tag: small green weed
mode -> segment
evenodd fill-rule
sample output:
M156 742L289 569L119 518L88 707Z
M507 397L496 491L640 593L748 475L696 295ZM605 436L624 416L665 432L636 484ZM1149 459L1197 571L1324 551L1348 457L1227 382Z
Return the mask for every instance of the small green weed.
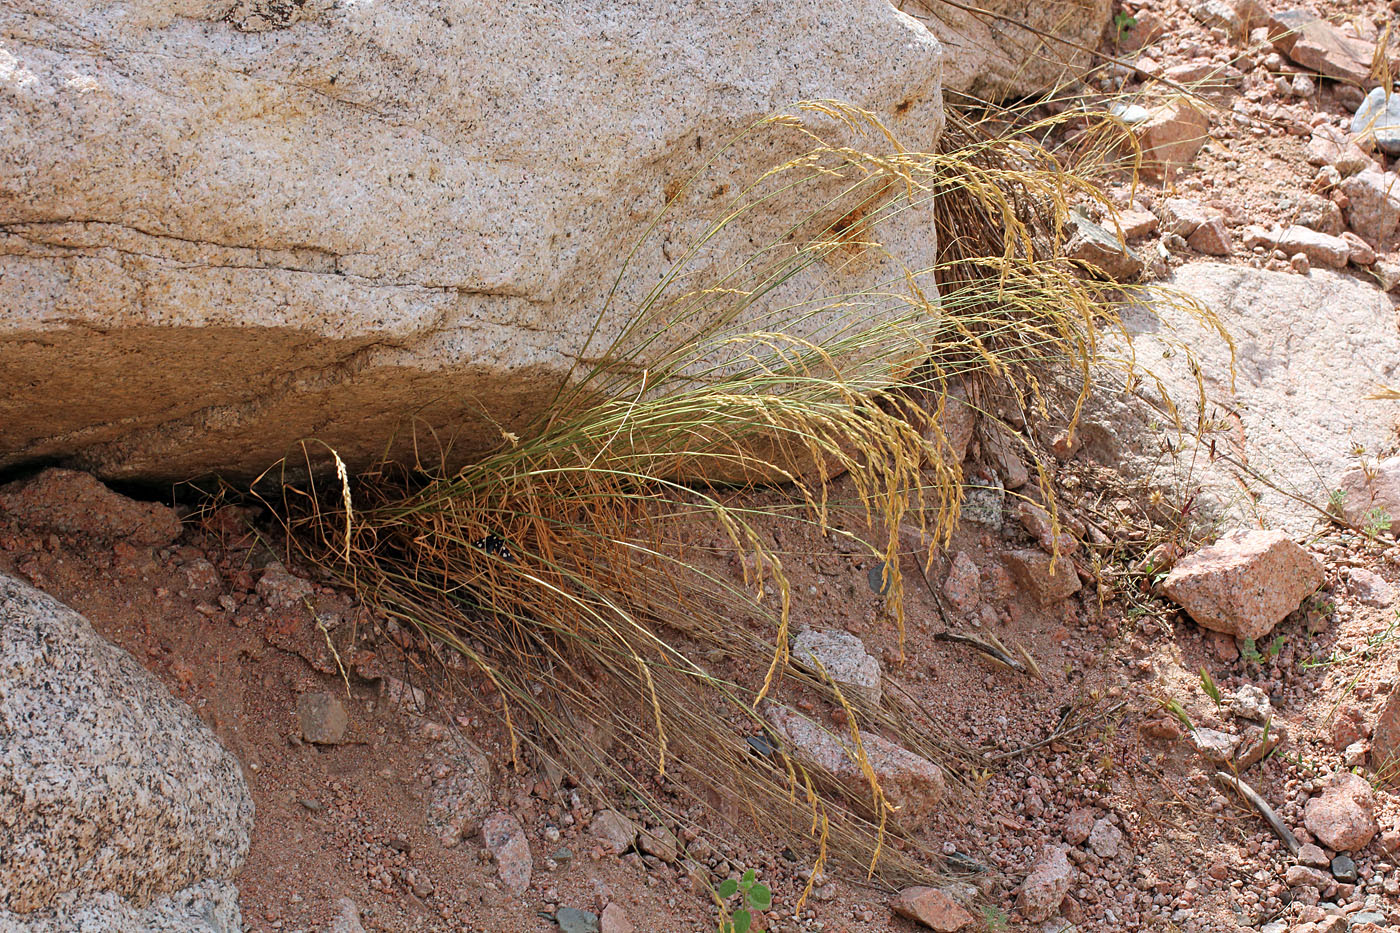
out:
M1366 513L1361 533L1369 540L1373 541L1383 534L1387 534L1391 531L1392 523L1392 518L1389 512L1381 507L1374 507Z
M1255 640L1251 638L1244 639L1240 646L1240 657L1247 665L1260 665L1271 662L1278 657L1286 643L1286 636L1280 635L1271 640L1262 653L1261 653Z
M1268 750L1260 761L1267 760L1275 754L1281 746L1281 743L1273 748L1269 749L1269 741L1272 729L1272 723L1273 717L1271 713L1267 718L1264 724L1260 740L1260 746Z
M1191 730L1195 728L1189 716L1182 705L1176 699L1170 699L1162 702L1162 706L1165 710L1176 718L1186 729Z
M1330 666L1359 658L1369 659L1377 649L1383 647L1400 638L1400 613L1394 618L1385 629L1367 636L1363 645L1354 651L1343 653L1333 652L1323 659L1303 661L1299 666L1304 669Z
M753 912L768 910L772 904L771 890L756 879L756 872L748 868L738 880L730 878L722 882L717 889L719 914L718 933L758 933L758 928L753 926ZM730 914L725 904L736 895L740 896L740 906Z
M983 905L980 910L985 928L993 933L997 933L1008 928L1009 924L1009 918L1006 911L994 905Z
M1113 21L1116 28L1116 41L1122 42L1128 32L1137 25L1137 19L1125 11L1121 11L1114 15Z

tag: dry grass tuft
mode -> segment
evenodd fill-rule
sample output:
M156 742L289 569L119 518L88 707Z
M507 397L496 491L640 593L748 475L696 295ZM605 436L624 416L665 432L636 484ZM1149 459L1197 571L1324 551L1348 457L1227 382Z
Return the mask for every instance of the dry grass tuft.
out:
M1080 130L1072 157L1045 148L1050 122L1007 134L970 122L955 124L938 153L908 152L869 114L829 101L803 104L748 131L804 133L808 150L752 180L647 295L621 333L590 355L532 431L504 438L496 452L456 472L390 463L327 488L282 485L276 505L301 556L352 586L371 604L469 662L469 692L507 722L519 762L554 759L607 794L626 786L659 812L675 810L657 789L739 802L756 824L816 860L851 860L892 880L928 873L929 860L887 844L889 834L912 839L860 752L854 723L887 734L958 775L976 763L899 695L876 711L851 710L832 683L790 665L789 583L769 529L782 522L809 523L829 532L834 508L855 510L867 520L868 552L888 569L890 618L903 629L900 526L915 523L934 544L945 540L957 522L963 478L923 400L943 398L950 380L982 380L1048 420L1047 395L1068 391L1071 425L1102 353L1100 338L1142 289L1094 280L1060 257L1066 212L1076 201L1102 200L1085 168L1122 145L1121 126L1105 115ZM765 702L783 702L799 687L847 710L852 732L843 736L869 779L859 794L804 769L787 748L759 755L746 739L771 734L762 713ZM792 234L700 282L692 268L723 228L785 205L805 205ZM880 241L882 226L907 211L931 206L937 218L943 257L935 268L903 268ZM898 276L855 294L823 293L813 272L867 251L896 262ZM743 562L741 582L717 571L710 543ZM824 123L865 144L836 143L811 127ZM779 484L792 494L750 494L754 483ZM688 338L665 350L662 334Z

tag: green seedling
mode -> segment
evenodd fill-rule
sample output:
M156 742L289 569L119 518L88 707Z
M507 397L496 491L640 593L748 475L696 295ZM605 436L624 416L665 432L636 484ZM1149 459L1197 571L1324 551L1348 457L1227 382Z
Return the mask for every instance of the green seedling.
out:
M1126 35L1137 23L1136 18L1132 16L1125 11L1121 11L1114 15L1113 21L1117 31L1116 41L1122 42Z
M754 912L768 910L772 903L771 889L756 880L756 872L748 868L738 880L731 878L722 882L717 889L719 900L719 915L718 933L758 933L758 928L753 927ZM727 910L726 903L738 894L740 906L731 913Z
M1203 666L1200 672L1202 689L1210 698L1218 709L1222 704L1222 696L1217 684L1215 683L1208 670Z
M1173 699L1169 699L1162 703L1163 708L1172 715L1188 730L1192 730L1195 728L1193 724L1185 710L1177 700Z

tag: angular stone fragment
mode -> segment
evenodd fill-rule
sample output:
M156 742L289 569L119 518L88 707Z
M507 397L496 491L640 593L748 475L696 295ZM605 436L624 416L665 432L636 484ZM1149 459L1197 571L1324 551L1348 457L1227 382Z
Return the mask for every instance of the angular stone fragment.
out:
M976 565L965 551L959 551L953 559L943 587L943 593L953 607L964 613L971 613L976 609L980 600L980 573Z
M961 464L966 457L969 444L973 435L977 418L977 411L969 401L966 387L960 384L951 385L941 401L941 410L936 403L928 407L930 415L937 411L937 418L930 417L923 433L926 440L945 456L947 463L951 465Z
M1267 229L1254 225L1247 227L1244 233L1245 244L1251 246L1263 246L1270 250L1279 249L1290 256L1301 253L1313 264L1338 269L1345 268L1350 258L1351 249L1348 243L1340 237L1328 235L1297 224L1286 227L1273 226Z
M1366 846L1379 830L1375 816L1376 802L1374 791L1365 778L1351 772L1337 772L1328 779L1319 795L1308 800L1304 808L1304 826L1324 845L1338 851L1348 852L1358 850Z
M1354 115L1350 130L1354 136L1372 138L1383 152L1391 156L1400 156L1400 95L1383 87L1373 88Z
M1048 919L1056 913L1069 890L1074 876L1074 870L1063 847L1048 845L1041 850L1029 874L1017 891L1016 908L1030 922L1040 922Z
M1306 158L1310 164L1318 166L1334 165L1342 176L1348 176L1362 170L1373 162L1348 135L1331 124L1322 123L1312 129L1312 134L1307 147Z
M1375 250L1359 236L1351 231L1346 231L1341 234L1342 239L1347 242L1349 249L1348 261L1353 266L1364 268L1374 265L1378 257Z
M1316 194L1305 193L1299 197L1294 219L1297 224L1331 236L1343 236L1345 223L1342 211L1333 200Z
M1343 475L1339 483L1342 517L1357 528L1371 526L1378 531L1382 525L1390 524L1392 531L1400 531L1400 457L1393 457L1355 467Z
M281 562L274 561L268 565L259 579L256 588L258 595L272 607L284 609L303 605L315 592L315 587L308 581L289 572Z
M426 807L428 827L444 845L450 847L477 831L491 806L492 776L490 760L477 746L458 736L453 736L450 750L434 770Z
M680 843L674 833L662 824L649 829L638 829L638 846L642 852L660 859L665 862L674 862L680 855Z
M620 903L612 902L602 912L599 919L600 933L634 933L635 928Z
M1066 841L1072 845L1079 845L1087 841L1093 829L1098 817L1098 811L1088 808L1080 808L1071 812L1067 818L1063 834Z
M1231 235L1223 217L1218 214L1209 218L1196 229L1187 239L1188 245L1202 253L1215 256L1228 256L1232 251Z
M1079 540L1062 528L1057 534L1048 511L1034 502L1023 499L1017 503L1016 509L1021 525L1037 542L1041 549L1048 553L1055 552L1063 556L1075 554L1081 547Z
M1148 211L1128 210L1121 213L1118 218L1124 237L1129 240L1141 239L1148 236L1157 231L1159 227L1159 221L1155 214Z
M1214 215L1220 215L1219 211L1207 207L1194 199L1182 197L1171 197L1163 200L1158 210L1162 231L1188 238L1199 227Z
M297 714L302 738L311 743L333 745L343 743L348 725L348 714L342 702L335 695L324 692L309 692L299 695L297 702Z
M533 861L524 829L516 818L504 812L496 812L487 817L482 826L483 844L496 862L498 876L506 890L516 895L522 895L530 886L533 868Z
M1394 586L1378 574L1365 568L1352 568L1348 576L1348 589L1361 604L1384 609L1396 600L1396 591Z
M1400 225L1400 174L1369 169L1345 179L1340 187L1349 200L1345 214L1350 228L1369 243L1378 244L1390 237Z
M1243 22L1236 10L1224 0L1204 0L1191 8L1191 14L1194 18L1208 26L1215 26L1224 29L1232 35L1239 35L1243 29Z
M614 855L621 855L633 847L636 842L638 830L634 822L624 815L614 810L608 809L595 814L589 826L590 835L602 844L607 851Z
M562 933L600 933L600 918L594 913L576 908L566 906L558 909L556 916L556 921Z
M1038 605L1048 607L1072 595L1080 589L1081 584L1071 558L1065 554L1057 558L1037 549L1019 549L1007 553L1004 560L1018 583L1029 590Z
M1164 591L1203 627L1244 638L1258 639L1268 634L1274 626L1298 607L1303 598L1322 585L1322 568L1315 558L1286 535L1279 531L1242 530L1231 534L1183 559L1171 570L1163 584Z
M1301 887L1308 886L1320 889L1326 888L1333 880L1330 874L1321 870L1300 865L1288 867L1285 877L1286 882L1289 887Z
M1374 43L1348 32L1312 14L1297 9L1274 13L1270 18L1270 37L1276 48L1300 65L1326 77L1361 87L1369 87L1375 83L1370 70L1376 50Z
M914 921L940 933L954 933L972 924L973 918L960 904L941 889L932 887L914 887L903 890L891 903L891 909L898 915Z
M1272 712L1270 699L1262 689L1252 684L1245 684L1240 686L1226 704L1228 710L1237 717L1261 723L1268 720Z
M867 652L863 643L859 638L846 632L809 629L798 634L792 645L792 660L800 666L820 667L850 701L870 707L878 706L881 696L881 671L879 661Z
M1118 856L1123 839L1122 831L1106 818L1100 818L1095 823L1088 839L1089 846L1099 858L1111 859Z
M1132 280L1141 272L1143 265L1141 258L1120 239L1117 234L1096 223L1081 213L1071 212L1070 223L1073 232L1065 248L1065 254L1069 258L1085 264L1115 280L1124 281Z
M1215 764L1223 764L1233 757L1241 742L1240 736L1213 729L1199 727L1192 730L1190 737L1194 746L1202 757Z
M901 822L916 827L924 824L935 811L946 792L946 782L941 769L933 763L872 733L861 731L860 738L864 753L880 784L886 798L898 811L896 815ZM871 799L871 787L855 757L855 750L845 733L841 738L787 707L772 705L764 713L789 754L803 766L833 777L857 799Z
M1143 172L1151 177L1161 177L1172 174L1191 163L1208 138L1209 132L1209 117L1200 106L1185 98L1176 98L1151 110L1147 119L1133 128L1141 149Z

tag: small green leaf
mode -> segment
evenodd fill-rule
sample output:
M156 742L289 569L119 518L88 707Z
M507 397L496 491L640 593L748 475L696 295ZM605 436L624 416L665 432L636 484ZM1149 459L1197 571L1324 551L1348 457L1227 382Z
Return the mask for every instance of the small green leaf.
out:
M752 918L749 912L741 909L734 914L733 919L732 926L734 933L748 933L752 922Z
M761 884L757 884L747 893L747 899L750 907L756 910L766 910L770 908L772 903L772 898L770 889L765 885Z
M742 876L741 881L751 885L755 881L756 873L754 869L751 868L746 870Z
M735 879L729 878L720 883L718 889L718 893L721 898L727 899L733 896L738 890L738 884Z

